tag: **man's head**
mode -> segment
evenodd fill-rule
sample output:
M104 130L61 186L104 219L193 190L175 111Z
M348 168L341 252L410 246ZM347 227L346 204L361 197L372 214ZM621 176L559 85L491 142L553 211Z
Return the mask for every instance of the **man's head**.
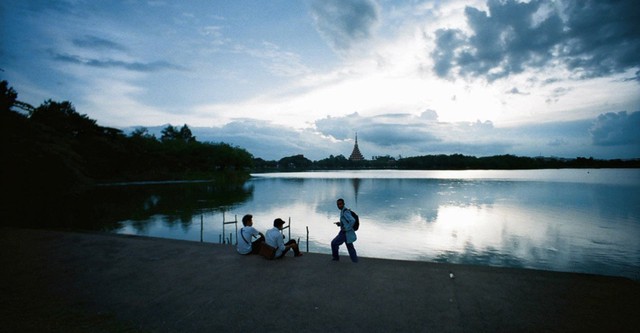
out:
M283 229L282 228L285 223L285 221L280 218L276 218L274 221L273 225L279 229Z
M251 226L252 224L252 217L254 217L250 214L246 214L248 215L243 216L242 221L243 225L246 226Z
M345 204L343 199L341 198L337 200L337 206L341 211L344 207L344 203Z

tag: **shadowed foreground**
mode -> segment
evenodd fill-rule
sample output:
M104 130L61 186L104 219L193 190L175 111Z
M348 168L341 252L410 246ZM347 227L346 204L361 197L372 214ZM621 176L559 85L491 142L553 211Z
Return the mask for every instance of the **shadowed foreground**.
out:
M301 258L287 256L284 260L268 261L256 256L239 256L231 246L131 236L11 229L0 229L1 251L1 320L5 332L123 332L291 331L336 332L359 331L376 332L401 331L424 332L533 332L602 331L633 332L640 327L640 283L629 279L554 272L362 258L359 264L353 264L344 256L340 262L331 262L330 255L307 253ZM455 279L448 278L450 270L456 275Z

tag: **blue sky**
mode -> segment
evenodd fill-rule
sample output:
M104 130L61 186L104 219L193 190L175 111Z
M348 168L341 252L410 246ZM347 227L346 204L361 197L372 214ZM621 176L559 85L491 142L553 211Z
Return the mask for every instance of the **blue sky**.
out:
M121 128L144 126L155 132L167 124L189 126L199 141L224 142L243 147L256 157L273 160L300 153L313 160L351 152L357 131L360 150L366 158L389 155L393 157L458 153L477 156L500 155L614 158L640 158L640 20L635 0L619 1L461 1L322 0L294 1L139 1L28 0L0 2L0 76L19 93L18 99L36 106L48 99L73 102L78 112L98 121L100 125Z

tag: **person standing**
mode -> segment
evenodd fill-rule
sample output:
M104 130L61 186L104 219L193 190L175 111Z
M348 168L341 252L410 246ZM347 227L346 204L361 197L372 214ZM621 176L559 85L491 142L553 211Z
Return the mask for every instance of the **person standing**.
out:
M237 249L238 253L245 255L252 254L258 254L260 249L261 244L265 241L265 236L253 227L253 217L250 213L242 217L243 226L240 230L240 236L242 237L238 238ZM252 241L253 236L258 238L254 241Z
M299 250L299 247L296 241L292 239L285 243L283 239L284 237L281 232L285 221L280 218L276 218L273 223L274 227L266 232L265 240L266 244L276 249L275 258L282 258L292 248L294 252L294 257L302 256L302 254Z
M339 261L339 246L345 243L351 260L352 262L357 263L358 259L357 253L353 243L358 239L353 227L355 223L355 219L352 215L350 210L346 208L344 200L341 198L337 200L337 206L340 211L340 222L334 223L339 226L340 230L337 236L331 241L332 257L332 261Z

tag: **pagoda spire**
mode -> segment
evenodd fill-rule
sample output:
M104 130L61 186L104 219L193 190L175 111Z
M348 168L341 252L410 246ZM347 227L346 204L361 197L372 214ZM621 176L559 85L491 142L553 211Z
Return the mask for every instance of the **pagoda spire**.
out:
M349 158L350 161L360 161L364 160L364 158L359 149L358 144L357 132L356 131L355 140L355 144L352 152Z

